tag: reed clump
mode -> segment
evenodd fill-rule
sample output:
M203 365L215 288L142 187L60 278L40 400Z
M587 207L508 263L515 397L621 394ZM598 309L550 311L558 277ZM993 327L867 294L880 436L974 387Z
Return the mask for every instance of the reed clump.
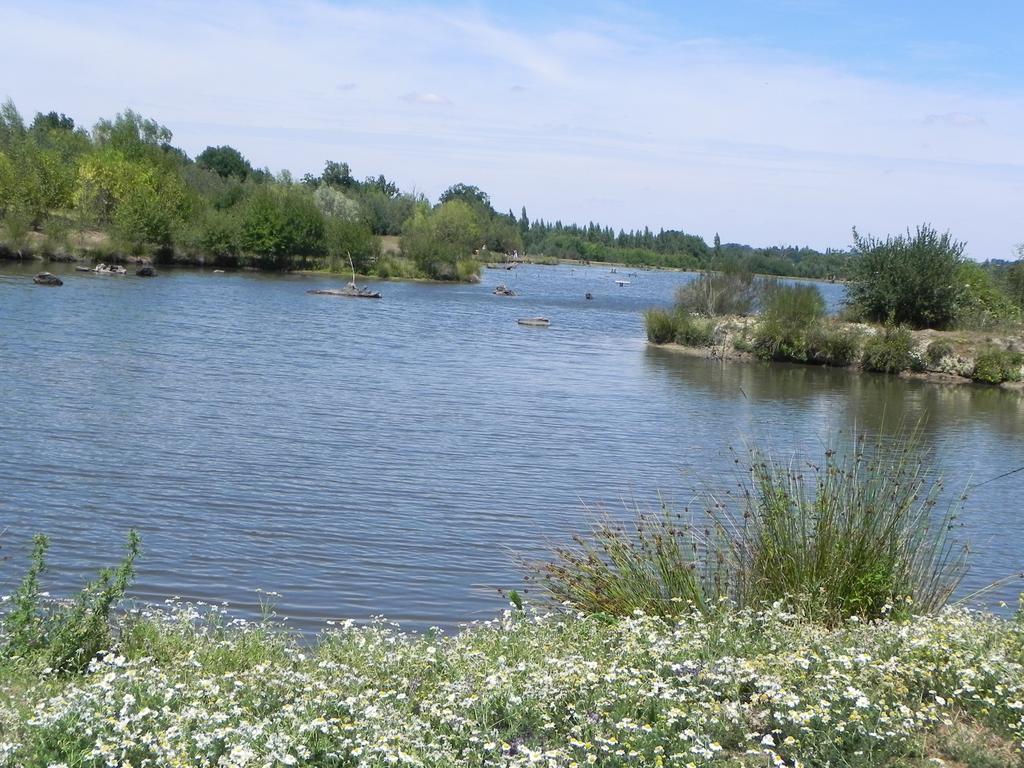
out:
M931 473L930 457L914 433L887 440L855 436L847 446L827 450L820 463L781 462L755 448L750 450L738 493L707 496L704 512L691 518L663 508L659 513L638 512L632 527L605 519L594 526L590 536L577 536L573 546L557 548L551 561L527 564L530 577L550 599L589 613L628 615L636 610L669 617L693 610L711 614L726 606L755 609L781 601L809 618L832 625L853 616L871 619L894 613L931 613L944 606L966 572L967 547L952 537L962 498L939 510L944 484Z

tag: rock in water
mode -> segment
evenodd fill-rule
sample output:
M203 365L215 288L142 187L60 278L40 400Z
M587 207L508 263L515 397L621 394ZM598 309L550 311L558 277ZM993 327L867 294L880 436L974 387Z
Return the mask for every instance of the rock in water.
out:
M33 281L35 284L47 286L54 286L54 287L63 285L63 282L60 278L53 274L48 272L41 272L34 277Z
M142 277L156 277L157 273L152 266L144 266L138 270L137 269L136 275Z

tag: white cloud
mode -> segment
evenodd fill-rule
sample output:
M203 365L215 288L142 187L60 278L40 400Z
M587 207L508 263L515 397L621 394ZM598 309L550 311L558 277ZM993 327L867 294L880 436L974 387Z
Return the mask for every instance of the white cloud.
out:
M408 93L401 98L407 102L428 105L451 105L452 101L446 97L433 93Z
M73 4L20 6L0 0L8 41L0 50L1 89L26 113L56 109L87 123L130 106L171 126L177 142L194 155L210 143L236 145L257 164L303 172L321 168L325 159L347 160L358 175L379 173L434 196L455 181L479 184L503 210L525 204L532 218L600 221L615 227L673 227L734 241L845 246L852 226L883 235L927 220L967 241L974 257L1006 256L1023 237L1018 208L1024 193L1024 101L1019 94L988 94L860 76L782 51L717 40L662 38L654 25L603 24L587 19L527 32L500 25L475 8L341 6L322 0L294 3L130 3L86 7Z

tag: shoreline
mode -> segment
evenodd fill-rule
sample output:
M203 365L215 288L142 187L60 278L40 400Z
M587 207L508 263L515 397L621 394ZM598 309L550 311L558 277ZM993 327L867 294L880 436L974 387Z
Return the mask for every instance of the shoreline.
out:
M993 384L976 381L967 376L943 370L904 371L894 373L866 370L860 365L837 366L786 360L766 360L750 352L736 349L728 344L718 344L707 347L688 346L672 342L659 344L648 340L647 347L667 351L671 353L694 358L736 363L795 366L813 368L826 368L856 375L872 374L883 376L895 376L907 380L913 380L946 385L974 385L985 388L996 388L1024 394L1024 381Z

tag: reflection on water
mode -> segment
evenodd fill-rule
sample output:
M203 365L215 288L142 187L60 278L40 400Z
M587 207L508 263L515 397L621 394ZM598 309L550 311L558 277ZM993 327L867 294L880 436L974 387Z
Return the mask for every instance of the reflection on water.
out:
M1024 463L1024 397L989 388L939 385L809 367L730 363L693 359L645 345L641 312L646 306L667 305L686 274L638 271L623 288L606 268L534 267L485 272L482 285L378 284L385 298L370 302L307 296L306 289L340 282L316 276L167 271L155 280L84 275L54 266L66 281L59 290L34 287L31 266L0 265L0 366L5 390L0 406L0 529L6 527L5 554L21 555L35 530L54 536L52 584L60 592L117 557L127 528L139 527L144 545L136 595L153 601L170 595L228 601L242 610L257 611L256 587L282 593L281 610L305 629L316 629L326 617L387 615L416 627L487 617L503 604L494 587L520 583L510 551L533 557L587 524L582 501L622 513L622 499L653 505L659 492L680 503L734 475L730 446L749 440L816 455L836 430L888 430L891 422L928 416L925 434L953 485L990 477ZM1023 473L977 488L966 527L978 550L972 587L1021 567ZM8 590L24 564L16 557L0 563L0 591ZM550 329L521 328L517 317L551 317ZM499 281L519 293L514 299L491 295ZM841 298L841 286L824 286L833 304Z

